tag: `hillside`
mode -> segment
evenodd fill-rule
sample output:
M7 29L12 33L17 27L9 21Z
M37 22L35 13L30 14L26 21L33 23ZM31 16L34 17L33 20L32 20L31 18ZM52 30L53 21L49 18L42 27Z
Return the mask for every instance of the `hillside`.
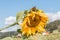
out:
M56 30L60 31L60 20L55 20L57 21L51 22L48 24L47 23L46 30L52 32L54 31L52 30L54 30L58 29Z
M0 32L0 39L7 37L17 36L15 35L19 34L15 31L12 31L8 32Z

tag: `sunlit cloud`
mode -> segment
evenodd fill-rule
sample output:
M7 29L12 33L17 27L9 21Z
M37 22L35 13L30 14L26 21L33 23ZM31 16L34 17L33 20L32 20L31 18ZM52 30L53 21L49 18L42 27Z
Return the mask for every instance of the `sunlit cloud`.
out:
M55 13L46 13L48 17L50 22L57 20L60 20L60 11L59 11Z
M15 22L16 22L16 17L10 16L6 18L5 19L5 24L11 24Z

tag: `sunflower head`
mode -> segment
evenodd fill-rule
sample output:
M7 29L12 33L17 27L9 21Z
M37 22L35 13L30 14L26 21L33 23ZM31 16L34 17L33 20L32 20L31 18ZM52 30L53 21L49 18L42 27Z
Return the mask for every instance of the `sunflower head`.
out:
M48 20L48 18L42 10L37 10L36 7L34 7L28 12L27 13L26 17L25 17L23 22L22 23L22 34L25 35L29 36L29 35L37 33L36 32L36 31L40 33L45 32L45 28L44 28Z

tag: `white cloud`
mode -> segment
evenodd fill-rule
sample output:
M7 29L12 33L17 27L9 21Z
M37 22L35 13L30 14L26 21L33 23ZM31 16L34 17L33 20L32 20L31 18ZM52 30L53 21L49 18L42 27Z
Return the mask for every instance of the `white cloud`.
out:
M5 24L11 24L15 22L16 22L16 17L10 16L6 18L5 19Z
M59 12L53 13L45 13L48 15L50 23L51 22L56 20L60 20L60 10Z

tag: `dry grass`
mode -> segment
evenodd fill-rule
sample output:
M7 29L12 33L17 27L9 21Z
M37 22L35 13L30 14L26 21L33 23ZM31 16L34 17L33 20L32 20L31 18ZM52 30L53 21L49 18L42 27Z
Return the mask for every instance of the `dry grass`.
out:
M7 37L0 40L60 40L60 32L59 32L55 30L54 32L47 36L42 35L38 33L36 35L28 37L29 38L22 38L24 37L19 38L9 37Z

